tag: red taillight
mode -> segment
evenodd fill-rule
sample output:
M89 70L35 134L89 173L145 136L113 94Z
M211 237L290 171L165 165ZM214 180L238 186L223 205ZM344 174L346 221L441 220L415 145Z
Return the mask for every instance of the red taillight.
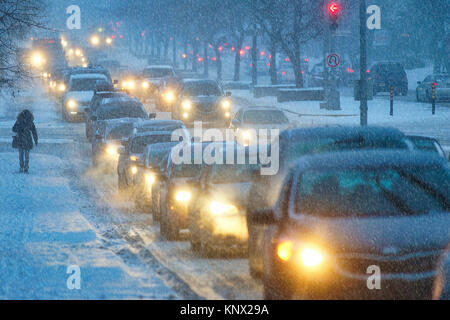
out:
M281 73L282 75L286 75L286 71L282 71Z
M291 60L289 58L285 58L284 60L285 62L289 62Z
M349 73L353 73L356 72L352 69L348 67L347 68L347 72Z
M432 82L432 86L435 88L436 88L438 84L436 83L438 82L434 82L433 84Z
M368 68L366 71L366 73L370 73L371 72Z

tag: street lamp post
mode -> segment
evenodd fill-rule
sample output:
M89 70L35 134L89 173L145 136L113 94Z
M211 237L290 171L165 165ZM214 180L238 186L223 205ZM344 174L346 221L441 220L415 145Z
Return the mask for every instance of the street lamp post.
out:
M366 30L366 0L360 0L360 126L367 126L368 122L368 114L367 91L367 53Z

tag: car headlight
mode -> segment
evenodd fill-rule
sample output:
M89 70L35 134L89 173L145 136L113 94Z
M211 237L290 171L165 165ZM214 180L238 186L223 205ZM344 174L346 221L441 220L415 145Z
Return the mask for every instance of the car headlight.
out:
M186 203L190 201L191 197L191 193L188 191L178 191L175 196L175 200L178 202Z
M293 254L293 243L289 241L287 241L280 243L277 247L277 254L278 256L282 261L286 261L290 260Z
M77 107L77 102L75 100L71 99L67 102L67 106L69 109L73 109Z
M175 96L173 92L169 91L165 93L164 92L164 97L166 101L170 103L174 101L175 100Z
M132 155L131 157L130 155L130 160L134 162L136 162L138 159L138 157L134 155Z
M150 85L148 82L144 82L143 81L142 86L144 89L147 89L151 86Z
M121 87L122 85L122 88L126 89L128 85L128 82L124 81L123 80Z
M58 86L58 90L61 92L64 92L66 89L66 85L62 83Z
M192 103L188 100L184 100L186 101L183 101L182 105L183 109L188 110L192 108Z
M211 213L216 215L229 214L233 214L238 212L238 210L235 205L230 204L226 204L221 202L214 201L210 203L209 209Z
M115 156L118 155L118 150L117 146L109 146L106 148L106 152L111 156Z
M134 89L135 87L135 82L133 81L128 81L128 85L127 83L128 89Z
M227 110L230 109L231 105L231 102L229 100L226 100L222 101L222 107Z
M147 186L151 186L155 183L156 179L156 177L154 173L149 173L145 175L145 179Z
M138 170L137 167L138 166L132 166L131 168L131 172L134 176L136 174Z
M323 254L319 251L316 249L308 247L307 247L302 250L301 255L301 260L304 266L309 267L315 267L321 264L323 260Z

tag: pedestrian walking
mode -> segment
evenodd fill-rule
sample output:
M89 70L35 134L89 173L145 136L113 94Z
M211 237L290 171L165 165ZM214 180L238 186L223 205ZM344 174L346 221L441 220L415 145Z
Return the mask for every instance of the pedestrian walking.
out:
M13 138L13 147L19 149L20 172L28 173L29 167L29 155L30 151L33 147L33 139L36 146L38 145L38 137L36 128L34 122L34 117L32 113L28 110L23 110L18 116L16 121L12 129L17 135Z

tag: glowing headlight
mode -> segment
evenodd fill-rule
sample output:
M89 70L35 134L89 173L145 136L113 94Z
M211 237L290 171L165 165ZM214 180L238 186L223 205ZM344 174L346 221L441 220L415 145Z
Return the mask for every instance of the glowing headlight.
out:
M183 113L183 118L187 119L189 116L189 114L187 113Z
M148 82L144 82L143 81L142 86L144 89L148 89L150 85Z
M117 147L115 146L108 146L106 149L106 151L109 155L114 156L118 154L117 149Z
M190 101L186 100L184 101L183 101L182 105L183 109L187 110L191 109L192 105L192 103Z
M222 107L225 109L229 109L231 106L231 102L228 100L224 100L222 103Z
M231 115L230 112L226 112L225 115L226 118L230 118Z
M288 241L280 243L277 247L277 254L279 258L283 261L287 261L292 257L293 253L293 243L289 241Z
M323 257L322 253L314 249L310 248L305 248L301 253L301 259L303 264L307 267L314 267L319 265L323 261Z
M221 215L227 213L236 213L239 211L238 210L234 205L226 204L219 202L214 201L210 203L210 207L209 208L211 213L218 215Z
M135 87L135 82L133 81L128 81L127 84L128 89L134 89Z
M132 166L134 167L131 167L131 172L134 176L136 174L138 170L136 166Z
M166 92L164 95L165 100L170 103L171 101L172 103L175 99L175 96L173 92L169 91L170 92Z
M137 156L133 155L131 157L130 155L130 160L134 162L136 162L138 160Z
M155 174L151 173L152 174L147 174L145 175L145 179L147 186L152 186L156 180L156 178Z
M73 109L77 107L77 102L74 100L72 99L68 101L67 104L68 108Z
M66 89L66 85L62 83L58 86L58 90L61 92L64 92Z
M189 202L189 201L191 198L191 193L187 191L178 191L176 194L175 198L177 202Z

